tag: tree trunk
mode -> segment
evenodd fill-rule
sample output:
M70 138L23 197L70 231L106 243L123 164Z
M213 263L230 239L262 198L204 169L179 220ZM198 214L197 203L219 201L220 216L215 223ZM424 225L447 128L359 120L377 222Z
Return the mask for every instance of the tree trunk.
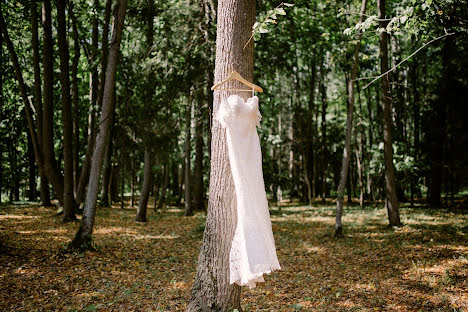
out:
M4 102L3 87L3 72L5 67L4 63L5 63L4 59L3 50L3 38L1 34L1 29L0 31L0 107L3 107ZM2 195L3 173L3 144L0 144L0 206L2 202ZM3 15L1 18L3 19Z
M191 117L193 98L193 89L191 89L187 101L187 105L185 115L185 142L184 146L185 152L184 151L185 172L184 170L185 178L185 198L184 202L185 206L185 216L189 216L193 215L191 203L191 142Z
M168 186L169 174L169 166L170 165L166 164L163 169L164 173L163 183L161 192L161 196L157 205L158 209L161 209L165 207L166 195L166 191Z
M9 148L10 176L10 185L9 200L11 204L14 201L20 201L19 194L19 177L20 173L18 172L17 153L17 135L15 131L16 126L14 124L13 129L14 129L10 134L10 142L12 143Z
M76 197L78 187L79 179L79 139L80 135L79 130L79 118L80 114L79 107L78 74L78 68L80 56L80 49L79 38L76 20L74 16L73 6L73 2L71 2L69 7L72 23L72 34L74 46L74 55L72 63L72 87L71 91L73 114L73 173L74 196Z
M203 169L204 135L204 117L206 116L204 106L204 102L199 94L196 101L197 105L195 112L195 162L193 180L193 199L194 197L193 205L193 209L198 210L205 210L205 191L203 181Z
M387 202L387 209L390 226L397 226L401 225L399 214L399 205L396 192L395 175L393 161L392 134L392 108L389 85L388 75L384 75L381 80L382 96L383 126L384 150L385 174L385 190ZM388 71L388 52L387 41L388 35L385 31L380 33L380 54L381 72L382 74ZM386 29L387 21L382 20L386 18L385 5L385 0L377 0L378 13L380 21L379 23L381 28Z
M28 159L29 171L28 169L29 177L28 199L30 201L36 201L36 168L32 140L29 132L27 132L27 138L28 146L27 151Z
M121 183L120 187L121 199L121 209L124 209L125 205L124 202L124 198L125 178L125 154L125 144L122 144L121 149L121 154L120 161L121 159L120 172L120 177ZM122 140L123 142L123 137Z
M98 48L98 44L99 24L97 15L94 15L92 23L91 46L91 55L88 63L91 69L89 76L90 77L89 86L89 100L88 125L87 142L85 158L81 170L76 193L76 201L79 206L82 203L89 180L89 173L92 161L92 157L96 141L96 129L95 124L96 118L98 91L98 73L96 63ZM97 9L99 5L99 1L95 0L94 5Z
M93 160L90 172L90 178L85 200L81 225L75 237L69 246L73 248L88 249L93 248L91 244L96 208L97 196L99 188L100 175L103 161L103 156L106 146L109 142L110 127L112 123L112 115L114 110L113 91L115 84L116 73L119 56L120 43L124 22L127 5L127 0L120 0L118 6L115 11L114 26L111 45L109 53L109 59L104 87L104 96L102 106L99 130L96 140L96 145L93 154Z
M60 61L60 71L62 110L63 136L63 153L64 163L63 170L64 174L63 185L64 189L63 200L63 212L62 221L65 222L76 220L75 213L74 187L73 170L73 127L72 112L70 92L69 63L69 52L67 38L66 39L67 27L66 18L65 14L66 0L57 0L58 38Z
M337 192L336 209L335 232L335 237L343 237L342 228L342 217L343 205L344 189L346 184L351 153L351 139L353 123L354 99L354 85L358 66L359 58L360 42L362 37L362 33L359 29L357 36L357 42L354 50L351 74L347 83L347 111L346 132L344 153L343 155L340 179ZM362 23L365 12L367 0L362 0L360 12L359 22Z
M192 289L191 299L186 311L227 311L233 308L241 311L240 300L241 287L237 285L229 283L229 252L237 220L234 186L228 158L225 130L213 118L210 189L207 218L203 242L199 258L196 279ZM234 69L247 79L253 81L253 40L243 49L251 34L251 30L255 20L255 0L220 0L218 4L218 11L215 74L215 83L222 81ZM221 91L215 94L214 98L213 113L217 111L221 100L233 92ZM243 98L247 100L248 94L242 93ZM231 83L230 87L236 87L235 83Z
M101 196L100 207L111 207L109 199L112 180L111 181L112 173L112 167L113 141L113 133L116 132L112 129L113 125L112 123L111 127L111 131L109 143L105 152L104 165L103 181L102 185ZM113 97L114 105L115 107L115 94Z
M326 133L326 114L327 106L326 89L325 85L323 81L326 77L325 72L322 72L321 75L320 89L322 101L321 121L322 139L322 150L321 165L322 175L321 180L322 184L321 193L322 202L325 202L327 189L326 181L326 177L328 166L328 162L327 153L328 153L326 141L327 140ZM323 71L326 70L322 67Z
M109 40L108 36L109 32L109 28L111 12L112 0L107 0L106 3L104 20L101 49L102 50L101 61L101 71L99 76L98 87L98 91L97 102L99 109L101 108L103 99L104 92L104 88L106 69L108 60L109 48L108 49Z
M14 49L13 44L9 36L6 24L0 6L0 31L2 34L2 38L5 42L10 55L11 60L19 86L21 97L25 106L25 111L30 133L35 155L36 162L42 173L43 169L42 167L43 161L35 126L32 109L29 102L27 94L26 86L24 82L22 74L17 55Z
M149 150L145 148L144 157L144 176L142 185L142 189L140 197L139 204L135 221L143 222L147 222L147 206L148 202L151 183L152 167L151 158L151 154Z
M53 120L54 114L53 91L53 71L54 69L52 28L51 13L51 5L50 0L44 0L42 6L43 38L43 57L44 61L43 88L43 110L42 149L44 164L44 171L53 188L55 195L63 207L64 203L64 192L63 177L58 168L55 157L54 144L54 131L53 133L54 124Z
M34 96L36 112L36 122L38 141L39 145L42 145L42 121L43 117L42 96L41 83L40 60L39 50L38 27L38 20L37 7L35 2L31 2L30 6L31 10L32 38L33 59L34 79ZM45 174L41 169L43 165L38 165L41 184L41 202L42 206L51 206L49 186L49 183Z

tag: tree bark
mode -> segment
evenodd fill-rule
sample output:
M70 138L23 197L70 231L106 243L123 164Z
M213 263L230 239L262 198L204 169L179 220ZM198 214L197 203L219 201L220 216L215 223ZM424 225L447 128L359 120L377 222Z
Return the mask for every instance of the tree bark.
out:
M229 283L229 252L237 220L234 186L228 158L225 131L213 118L210 189L207 218L203 242L199 258L196 279L192 289L191 299L186 311L226 311L232 309L237 309L241 312L240 299L241 288L237 285ZM253 40L243 49L251 34L251 28L255 21L255 0L220 0L218 4L218 11L215 74L215 83L222 81L234 69L247 79L253 81ZM213 112L217 112L221 100L232 93L228 91L219 91L214 95ZM235 82L231 82L227 87L236 87ZM245 99L249 96L244 93L240 95Z
M73 126L70 90L69 61L69 53L68 44L66 36L67 30L67 26L65 13L66 1L64 0L57 0L58 38L60 61L60 70L62 110L63 134L63 153L64 163L63 170L64 174L63 185L64 189L63 200L63 212L62 221L65 222L76 220L75 211L74 189L73 168Z
M326 89L325 85L323 81L326 76L324 72L322 72L321 76L320 89L322 101L321 119L322 141L322 147L321 165L322 175L321 180L322 184L321 193L322 202L325 202L327 190L326 177L328 167L328 163L327 154L328 153L326 141L327 139L326 132L327 134L326 121L327 100L326 95ZM324 71L323 66L322 69Z
M0 6L0 31L2 34L2 38L5 42L10 55L10 58L14 68L17 81L18 81L20 93L22 99L25 106L25 111L30 133L35 155L36 163L42 172L42 167L43 161L35 126L32 109L29 102L27 94L26 86L23 79L21 68L19 64L18 58L13 46L13 44L9 36L6 24Z
M29 170L28 169L29 178L28 199L30 201L36 201L36 169L34 153L32 141L31 137L29 132L27 132L27 138L28 146L27 151Z
M161 196L157 205L158 209L161 209L165 207L166 203L165 204L166 198L166 194L168 185L169 175L169 165L165 165L163 169L164 173L163 183L161 192Z
M151 183L152 167L151 158L151 154L148 148L144 151L144 176L142 185L142 189L140 197L139 204L135 221L143 222L147 222L147 208L148 202Z
M69 246L73 248L87 249L92 248L92 234L94 223L96 209L97 195L99 188L100 175L103 161L103 156L108 140L114 107L112 99L115 85L116 72L119 56L120 43L121 39L127 5L127 0L120 0L116 12L111 45L109 53L109 59L106 72L106 78L104 86L104 96L102 106L99 130L96 140L96 145L93 154L93 160L90 172L90 179L86 195L81 225L75 237Z
M203 162L204 154L203 156L204 148L204 118L206 110L204 108L204 102L199 95L196 100L195 121L195 162L193 180L193 199L194 197L193 205L193 209L198 210L205 210L205 191L203 181Z
M381 80L382 96L383 128L384 148L385 176L385 193L387 201L387 209L390 226L397 226L401 225L399 214L399 205L396 192L395 175L393 162L392 133L392 106L391 102L388 75L384 75ZM387 48L388 34L384 30L380 35L380 53L381 72L382 74L388 71L388 46ZM385 0L377 0L378 14L380 21L379 23L381 28L386 28L387 23L384 19L386 18L385 4Z
M100 206L103 207L111 207L109 199L112 180L112 167L113 141L113 133L115 132L112 128L111 130L109 142L106 150L104 160L104 169L102 186ZM113 98L114 104L115 107L115 94ZM114 127L112 122L111 128Z
M34 80L34 97L36 112L36 120L37 136L39 141L38 144L42 146L42 121L43 117L42 94L41 83L40 60L39 48L38 29L38 21L37 6L35 2L31 2L30 6L31 10L32 40L33 60ZM51 206L49 183L45 174L42 168L42 164L38 164L41 188L41 206Z
M42 150L44 162L44 170L50 183L51 183L55 194L62 206L64 205L64 192L63 177L58 168L55 157L54 144L53 140L54 136L53 128L54 126L53 118L54 114L53 91L53 69L53 40L52 35L51 6L50 0L45 0L42 4L43 41L43 63L44 69L43 78L43 109Z
M73 117L72 115L73 123L73 177L74 193L75 199L77 191L79 180L79 146L80 142L79 137L80 137L79 128L79 119L80 113L79 108L78 73L78 68L80 56L80 47L78 31L76 20L74 15L74 11L73 2L70 2L69 10L72 22L72 34L74 46L74 55L72 63L72 84L71 93L72 101Z
M97 66L95 65L98 51L98 39L99 31L98 14L96 13L93 18L92 24L91 47L91 53L89 61L89 64L91 68L89 86L89 98L88 127L86 153L85 158L81 170L76 193L76 201L79 206L82 203L89 180L89 173L92 161L92 157L96 141L96 129L95 125L97 109L98 89L98 75ZM96 9L99 7L99 1L95 0L94 5Z
M102 50L101 61L101 71L99 76L98 87L97 103L99 108L101 108L103 99L104 86L106 70L108 60L109 48L108 49L109 41L108 35L109 33L109 28L111 12L112 0L107 0L106 3L104 20L101 50Z
M357 42L354 50L351 74L347 83L347 111L346 132L344 153L343 155L340 179L337 192L335 228L335 237L343 237L342 228L342 217L343 207L344 189L346 184L351 154L351 140L353 124L354 100L354 86L359 60L360 41L362 37L362 33L359 29L357 36ZM362 0L360 12L359 22L362 23L365 12L367 0Z
M1 29L0 32L0 107L3 107L4 102L3 87L3 77L4 73L3 73L5 66L4 67L5 60L4 62L3 47L3 39ZM0 144L0 206L2 202L2 193L3 171L3 144ZM3 19L3 15L1 18Z
M184 156L185 168L184 172L185 176L185 197L184 201L185 207L185 216L189 216L193 215L191 203L191 117L193 98L193 89L191 89L187 101L187 105L185 113L185 133Z

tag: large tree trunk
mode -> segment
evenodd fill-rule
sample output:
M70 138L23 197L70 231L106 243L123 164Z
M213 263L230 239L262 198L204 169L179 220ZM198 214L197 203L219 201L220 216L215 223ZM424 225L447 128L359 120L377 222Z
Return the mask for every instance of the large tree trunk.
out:
M69 52L67 38L66 39L67 26L65 13L66 1L64 0L57 0L58 40L60 59L60 66L61 72L60 76L61 84L62 116L63 135L64 181L63 179L64 190L63 199L64 201L62 221L65 222L76 220L75 213L74 186L73 171L73 149L72 145L73 139L73 129L72 112L70 92L69 63Z
M362 37L362 33L359 29L357 36L357 42L354 50L351 74L347 83L347 111L346 132L344 153L343 155L340 179L337 192L336 209L335 232L335 237L342 237L342 217L343 207L344 189L346 184L351 154L351 140L353 123L355 81L359 59L360 41ZM362 0L360 12L359 22L362 23L365 12L367 0Z
M185 133L184 156L185 168L184 172L185 176L185 197L184 201L185 205L185 216L189 216L193 215L191 203L191 142L191 117L193 97L193 90L191 90L187 100L187 105L185 113Z
M237 285L229 283L229 252L237 220L234 186L228 157L225 130L213 118L210 189L207 218L203 242L199 258L196 279L192 289L192 296L187 311L227 311L231 309L237 309L241 312L240 299L241 288ZM251 35L251 28L255 21L255 0L221 0L218 4L218 12L215 73L215 83L219 82L226 78L232 70L236 70L247 79L252 81L253 75L253 41L243 51L243 47ZM233 93L228 91L220 91L215 94L214 98L213 113L217 112L221 100ZM248 94L244 93L242 98L247 99ZM235 83L231 83L229 87L235 87Z
M87 249L92 248L91 241L96 209L96 204L104 153L106 146L109 142L110 127L112 123L112 116L114 109L112 98L115 85L116 72L119 56L120 43L124 22L127 5L127 0L120 0L119 6L116 10L112 40L109 55L109 59L104 87L104 96L103 100L98 134L96 140L96 145L93 154L93 160L90 172L90 178L85 200L81 225L75 237L69 246L75 248Z
M396 192L395 175L393 161L392 134L392 106L391 102L388 75L384 75L381 80L382 96L383 124L384 153L385 171L385 189L387 204L387 209L390 226L397 226L401 225L399 214L399 205ZM380 54L381 72L382 74L388 71L388 49L387 45L388 35L385 31L380 33ZM385 29L387 25L385 8L385 0L378 0L377 2L380 27Z
M139 205L135 221L143 222L147 222L147 208L148 202L151 183L152 167L151 158L151 154L148 148L144 151L144 176L142 186L142 190L140 196Z

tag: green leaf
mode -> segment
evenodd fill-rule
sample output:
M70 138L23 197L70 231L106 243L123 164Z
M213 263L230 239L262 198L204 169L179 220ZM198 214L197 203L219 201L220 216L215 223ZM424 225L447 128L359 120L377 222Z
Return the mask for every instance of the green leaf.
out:
M278 8L275 10L277 14L282 15L286 15L286 13L283 8Z

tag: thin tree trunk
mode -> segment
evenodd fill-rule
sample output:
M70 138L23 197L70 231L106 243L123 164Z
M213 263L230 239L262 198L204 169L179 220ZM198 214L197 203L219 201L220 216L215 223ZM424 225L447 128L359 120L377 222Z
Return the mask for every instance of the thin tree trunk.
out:
M3 53L3 39L1 29L0 31L0 107L3 107L4 103L3 86L3 73L5 66L4 67L5 59ZM2 202L2 195L3 173L3 144L0 144L0 206ZM1 18L3 19L3 15Z
M326 180L326 176L328 169L327 148L326 139L327 141L326 130L326 114L327 106L326 89L325 85L323 81L325 78L325 73L323 72L322 75L320 85L320 89L322 101L321 121L322 139L322 155L321 159L322 179L321 177L322 183L322 187L321 192L322 202L325 202L327 189ZM323 71L324 71L323 67L322 66Z
M131 192L130 199L130 207L132 208L134 207L135 187L135 174L134 163L132 160L131 165L131 174L130 189L131 187L130 194Z
M115 132L113 129L113 125L111 125L111 131L109 143L106 150L105 154L104 163L104 169L102 185L100 207L110 207L110 201L109 201L111 185L112 181L111 176L112 178L112 167L113 141L113 133ZM115 94L113 97L114 105L115 107Z
M382 94L383 128L384 148L385 176L385 191L387 202L387 209L390 226L397 226L401 225L399 214L399 205L396 192L395 176L393 163L392 132L392 105L390 95L390 91L388 75L384 75L381 80ZM388 54L387 39L388 35L385 31L380 33L380 52L381 72L384 73L388 71ZM385 29L387 22L382 19L386 19L385 4L385 0L377 0L378 13L380 21L380 27Z
M122 144L121 149L121 155L120 159L121 159L120 177L121 183L120 187L121 187L120 191L121 195L121 209L124 209L125 206L124 201L124 197L125 177L125 144ZM123 140L125 138L122 138L122 142Z
M93 152L95 147L96 139L96 128L95 126L97 110L98 88L98 75L97 66L95 65L98 51L98 44L99 24L97 15L94 15L92 23L91 46L91 53L89 61L89 64L91 68L89 86L89 99L88 124L87 142L85 158L82 167L76 193L76 201L79 206L82 203L85 195L86 188L88 184ZM95 0L94 4L95 8L99 7L99 1Z
M203 181L203 162L204 142L203 138L204 134L204 119L205 115L204 102L199 94L197 98L195 114L195 162L193 180L193 196L194 200L193 205L193 209L198 210L205 210L205 191Z
M213 120L212 141L210 189L208 212L202 247L200 252L196 277L187 311L227 311L233 308L241 311L240 300L241 287L237 285L229 283L229 252L237 220L234 186L228 158L225 131L217 121ZM215 75L215 82L221 82L234 68L248 80L253 80L253 41L243 49L251 34L251 28L255 21L255 0L220 0L218 4L218 12ZM222 91L214 95L213 113L217 111L221 100L230 94L230 92ZM249 95L245 93L241 95L246 99Z
M184 146L185 152L184 151L185 172L184 170L185 178L185 198L184 202L185 206L185 216L189 216L193 215L191 203L191 156L191 116L193 100L193 89L191 89L187 101L187 105L185 115L185 142Z
M31 2L30 7L31 11L32 39L33 61L34 77L34 99L36 111L36 124L38 140L39 145L42 145L42 120L43 116L42 97L41 83L40 60L39 50L38 27L38 21L37 6L35 2ZM41 202L42 206L51 206L49 186L45 174L42 169L42 165L38 164L41 188ZM32 137L31 142L32 144Z
M36 168L35 159L32 141L31 137L29 132L27 132L27 138L28 146L27 151L29 170L28 169L29 178L28 199L30 201L36 201Z
M70 90L69 61L69 53L68 44L66 36L67 28L66 18L65 14L66 0L57 0L58 38L60 61L60 68L61 72L60 76L61 86L63 136L64 178L63 182L64 186L63 203L63 212L62 221L65 222L76 220L75 211L74 189L73 168L73 126Z
M106 69L108 60L109 48L109 37L108 39L109 31L110 18L111 14L112 0L107 0L106 3L104 21L103 29L101 51L102 49L101 62L101 71L99 76L98 87L98 95L97 99L98 107L101 108L103 99L104 92L104 88Z
M54 125L53 118L54 114L53 91L53 40L52 35L51 6L50 0L45 0L42 4L43 39L43 57L44 61L43 88L43 113L42 150L44 162L44 170L48 179L52 185L55 195L63 207L64 203L64 193L63 176L59 172L55 157L54 146L54 134L53 129Z
M166 198L166 193L168 185L169 175L169 166L170 165L166 164L163 169L164 173L163 183L161 192L161 196L157 205L158 209L161 209L165 207L166 203L165 204Z
M17 55L14 49L13 44L9 36L6 24L0 6L0 32L2 33L2 37L5 42L10 55L11 60L19 86L20 93L25 107L26 116L33 145L35 156L36 162L42 173L43 171L42 165L43 163L42 154L40 148L35 126L32 109L29 102L27 94L26 86L24 82L22 74Z
M74 193L75 199L77 191L79 180L79 139L80 135L79 130L79 118L80 114L79 107L78 74L78 68L80 56L80 48L78 32L76 20L74 16L73 6L73 2L70 2L70 14L72 22L72 32L74 47L74 55L72 63L72 85L71 94L72 100L73 118L73 167Z
M151 183L152 167L151 158L151 154L149 150L145 148L144 157L144 176L142 185L142 189L140 197L139 204L135 221L143 222L147 222L147 206L148 202Z
M99 189L100 175L102 167L104 153L106 146L109 142L110 127L112 123L112 115L114 110L113 91L115 87L115 83L116 73L119 56L120 43L124 22L127 5L127 0L120 0L119 4L115 11L114 26L111 45L109 55L109 59L104 87L104 96L102 106L99 130L96 140L96 145L93 154L93 160L90 172L90 178L83 210L83 215L81 225L75 237L69 246L73 248L88 249L93 248L91 243L96 209L97 195Z
M342 223L343 201L344 188L346 184L351 153L351 139L353 124L354 98L354 86L359 60L360 41L362 37L362 33L359 29L357 37L357 42L354 50L352 71L347 84L347 113L346 130L345 145L343 157L339 184L337 192L336 209L335 232L335 237L343 237ZM367 0L362 0L360 12L359 22L362 23L365 12Z

